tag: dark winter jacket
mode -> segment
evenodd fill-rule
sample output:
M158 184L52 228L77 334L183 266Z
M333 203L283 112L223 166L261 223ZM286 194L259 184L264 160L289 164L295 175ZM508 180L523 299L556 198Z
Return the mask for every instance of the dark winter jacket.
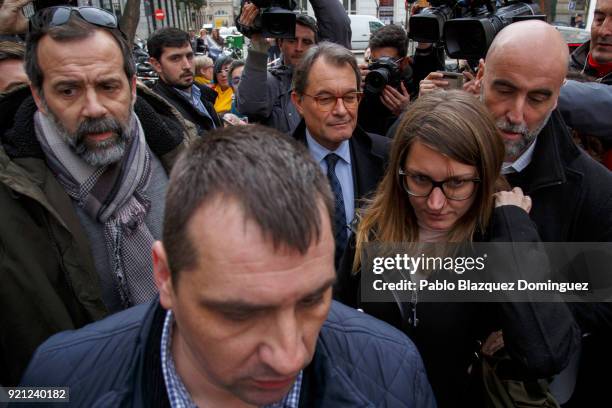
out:
M573 70L587 75L594 78L599 82L609 85L612 85L612 73L609 73L603 77L599 78L596 70L591 67L588 63L588 55L590 51L590 41L587 41L575 50L574 50L570 56L570 62L569 67Z
M70 403L77 407L169 407L160 360L160 342L165 312L156 300L148 305L140 305L74 332L64 332L50 339L38 349L22 381L22 385L53 386L70 386ZM419 354L410 340L389 326L368 316L333 301L329 315L320 332L312 362L305 368L299 406L309 408L388 407L427 408L436 406Z
M189 99L170 86L159 80L152 89L156 93L162 97L168 102L182 115L184 119L194 124L197 128L198 135L203 136L206 132L218 127L223 127L213 105L209 102L210 98L209 93L212 89L194 83L194 85L200 88L201 92L201 100L206 110L211 115L209 117L201 113L194 107Z
M34 133L33 116L37 108L26 86L0 96L0 136L2 143L0 150L0 277L0 385L13 385L17 383L36 347L54 333L79 327L108 315L102 300L98 274L95 269L88 238L73 207L72 201L46 165L45 157ZM175 110L162 99L144 87L139 87L135 110L142 124L148 146L168 171L187 140L195 137L195 129L186 124Z

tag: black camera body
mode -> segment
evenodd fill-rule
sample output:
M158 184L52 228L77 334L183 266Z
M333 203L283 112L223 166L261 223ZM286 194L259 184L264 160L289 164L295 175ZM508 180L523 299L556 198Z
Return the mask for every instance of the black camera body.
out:
M401 68L394 58L390 57L381 57L368 66L369 73L366 75L365 82L365 91L372 94L381 94L387 85L395 88L399 90L402 79L402 72Z
M296 0L248 0L260 9L260 13L255 19L252 26L246 27L240 24L239 20L245 0L242 1L241 12L236 18L236 25L241 33L248 37L255 33L261 33L264 37L279 38L295 38L296 15L293 11L297 6Z
M431 7L410 18L409 25L409 38L416 41L434 43L444 43L449 58L465 59L476 61L480 58L484 57L496 34L517 19L523 18L538 18L539 6L532 0L503 0L499 2L492 0L430 0Z

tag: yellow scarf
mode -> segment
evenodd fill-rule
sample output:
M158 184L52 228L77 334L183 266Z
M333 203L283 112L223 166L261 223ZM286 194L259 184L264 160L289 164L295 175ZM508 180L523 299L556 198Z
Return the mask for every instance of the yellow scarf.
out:
M214 107L218 114L224 113L231 110L231 106L233 93L233 89L229 86L224 92L218 84L213 88L218 94Z

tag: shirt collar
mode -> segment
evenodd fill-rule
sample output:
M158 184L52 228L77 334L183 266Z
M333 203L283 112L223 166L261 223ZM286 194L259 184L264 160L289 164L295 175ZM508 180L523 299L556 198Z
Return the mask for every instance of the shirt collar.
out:
M174 321L172 310L167 310L162 332L160 353L161 355L161 365L169 401L172 408L198 408L192 400L190 395L180 377L176 371L171 351L172 334ZM298 408L303 375L303 371L300 371L292 387L283 399L278 402L266 406L263 408Z
M516 172L521 172L530 164L537 141L537 137L531 144L526 151L521 154L514 162L504 162L502 166L502 174L508 174Z
M335 151L331 151L319 144L311 135L306 127L306 138L309 149L313 157L318 163L322 162L329 153L334 153L340 157L343 161L350 165L351 163L349 140L344 140L340 145Z
M198 408L192 400L190 395L180 377L176 371L171 351L172 334L174 321L172 311L168 310L166 316L164 323L161 340L161 350L160 348L162 370L163 374L169 401L172 408Z
M185 90L174 87L175 91L176 90L190 100L195 99L199 99L201 95L201 93L200 89L196 86L192 84L191 88L191 92L189 92Z

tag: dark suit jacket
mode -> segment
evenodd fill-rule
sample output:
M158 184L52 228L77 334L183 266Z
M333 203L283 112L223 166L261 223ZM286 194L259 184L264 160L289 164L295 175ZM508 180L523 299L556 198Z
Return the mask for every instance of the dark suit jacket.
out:
M212 120L198 111L192 104L192 102L172 87L159 80L152 89L161 96L174 106L185 119L195 124L199 135L201 136L215 127L223 127L213 105L209 101L206 87L201 86L194 83L201 91L201 101L212 118Z
M365 132L358 125L353 133L349 143L350 149L352 170L355 196L355 209L359 208L362 199L374 192L379 182L382 178L387 164L389 151L392 140L381 135ZM307 145L305 129L306 130L305 121L302 120L291 136L297 140Z

